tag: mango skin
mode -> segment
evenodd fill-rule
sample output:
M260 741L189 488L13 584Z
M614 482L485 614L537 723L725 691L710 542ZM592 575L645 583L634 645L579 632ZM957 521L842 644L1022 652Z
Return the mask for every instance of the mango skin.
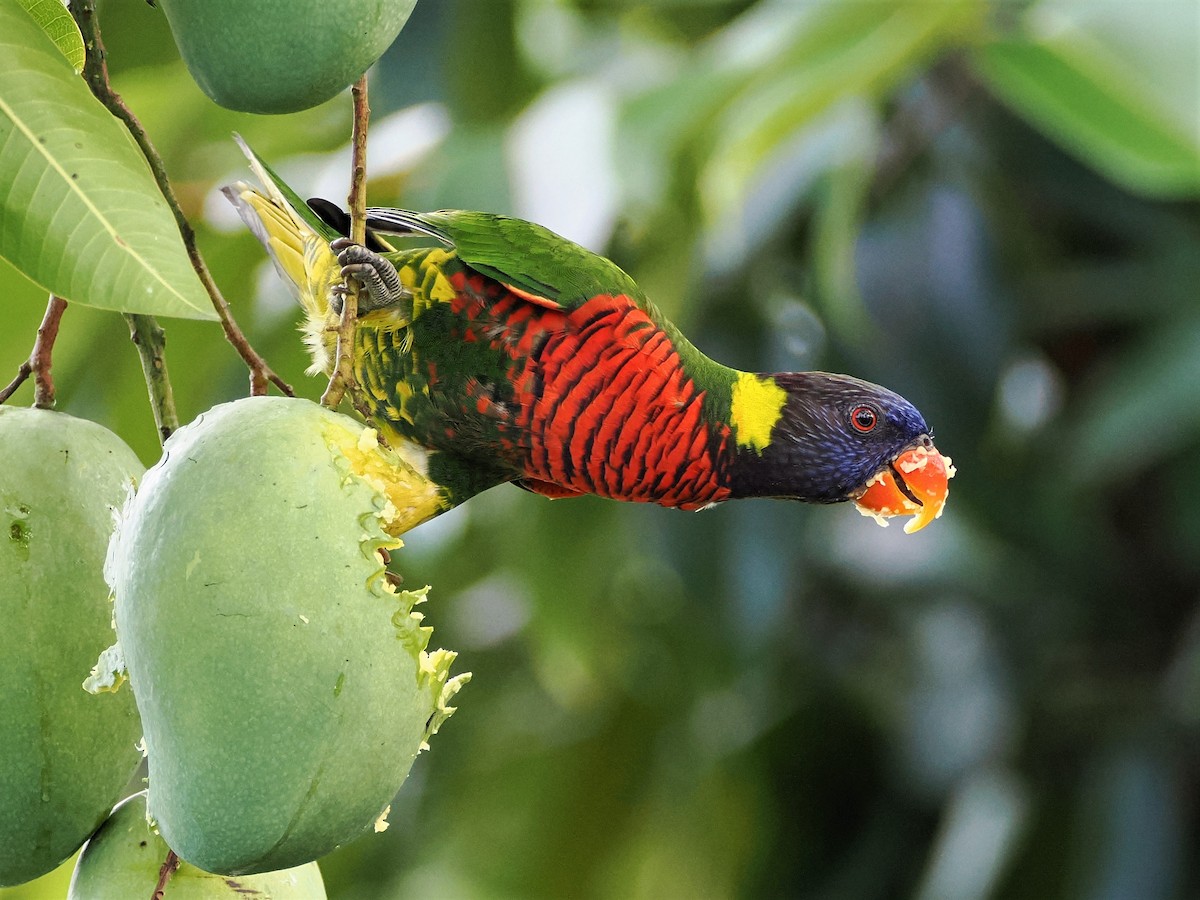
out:
M67 900L112 900L116 898L149 898L154 890L169 847L154 831L146 819L146 792L140 792L123 801L84 847L73 873ZM172 900L243 900L249 896L258 900L324 900L327 896L319 869L315 862L287 870L233 878L205 872L182 861L178 869L171 875L165 895Z
M130 690L93 697L81 686L99 654L112 640L112 607L102 574L115 508L119 509L144 467L118 436L97 424L57 412L0 406L0 618L0 654L5 678L0 688L0 885L20 884L53 870L88 838L119 798L142 756L136 746L142 732Z
M126 512L110 554L109 580L116 592L116 628L142 718L149 761L149 808L164 838L180 857L207 871L233 875L292 867L316 859L371 828L392 800L425 740L451 711L445 704L461 680L446 681L452 653L424 653L431 632L411 609L420 596L392 591L375 548L400 544L380 528L393 503L350 471L352 457L381 458L374 434L355 421L305 400L257 396L216 407L173 435Z
M417 0L290 0L160 0L185 64L201 89L218 104L237 111L270 114L294 112L321 104L352 84L389 48L408 18Z

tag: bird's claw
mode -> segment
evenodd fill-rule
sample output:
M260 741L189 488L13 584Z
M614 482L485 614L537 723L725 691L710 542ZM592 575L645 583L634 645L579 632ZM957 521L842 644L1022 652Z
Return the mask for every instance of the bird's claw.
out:
M387 259L346 237L340 237L330 242L330 248L334 251L341 266L340 273L343 279L357 281L365 291L359 298L359 312L365 313L391 306L411 297L410 293L405 289L394 266ZM339 316L348 289L344 283L332 287L330 291L330 306Z
M348 289L344 282L340 282L331 286L329 290L329 305L334 314L340 317L343 309L345 296L349 293Z

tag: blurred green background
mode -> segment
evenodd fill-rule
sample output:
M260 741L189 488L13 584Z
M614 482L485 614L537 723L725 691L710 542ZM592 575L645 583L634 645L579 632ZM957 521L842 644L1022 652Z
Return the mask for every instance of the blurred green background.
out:
M475 679L394 803L390 827L321 861L331 898L736 897L1157 900L1200 896L1200 227L1200 8L1192 0L989 2L425 0L372 75L371 202L382 206L476 208L530 217L615 258L710 355L748 370L841 370L888 385L916 402L959 469L944 518L914 537L879 527L850 510L748 500L698 515L587 498L553 503L506 485L411 533L395 564L410 585L433 584L429 621ZM304 195L346 196L350 97L289 117L225 112L203 97L180 63L162 14L135 0L106 0L99 8L114 81L158 145L218 280L255 345L303 396L318 397L295 328L299 312L216 188L247 174L229 133L239 131ZM136 355L120 316L71 305L54 356L60 408L113 427L151 464L158 448ZM247 392L246 372L214 324L166 319L170 373L183 419ZM0 262L0 381L28 354L46 297ZM69 868L32 885L0 891L3 900L62 897Z

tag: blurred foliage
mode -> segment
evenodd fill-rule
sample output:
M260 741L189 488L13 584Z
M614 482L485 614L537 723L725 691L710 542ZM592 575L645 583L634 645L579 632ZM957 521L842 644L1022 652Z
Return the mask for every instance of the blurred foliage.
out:
M400 792L386 834L362 839L321 862L332 898L481 897L1158 898L1199 896L1200 687L1200 303L1200 8L1186 0L983 2L426 0L373 74L372 202L419 208L465 206L532 217L615 257L706 352L743 369L839 369L889 385L917 402L960 469L945 517L915 537L880 528L850 511L749 500L697 516L588 498L553 503L505 486L414 532L396 561L408 584L434 584L429 620L475 676L453 718ZM100 7L114 80L161 150L212 267L257 348L307 396L317 397L282 286L215 190L245 172L228 132L240 132L299 189L342 199L347 179L348 98L285 118L239 115L215 108L186 77L160 14L133 0L110 0ZM61 407L117 429L150 464L158 454L138 364L118 315L71 306L54 357ZM246 391L246 374L213 324L169 320L168 360L183 419ZM29 351L45 297L4 267L0 359L13 370ZM60 887L0 890L3 900L62 896Z

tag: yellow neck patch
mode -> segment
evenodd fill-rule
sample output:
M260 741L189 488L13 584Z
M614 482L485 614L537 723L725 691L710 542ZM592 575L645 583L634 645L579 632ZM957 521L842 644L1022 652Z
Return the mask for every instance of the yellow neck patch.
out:
M769 377L761 377L752 373L742 372L732 386L731 409L731 420L737 445L752 449L760 455L769 443L772 430L779 419L787 398L786 392Z

